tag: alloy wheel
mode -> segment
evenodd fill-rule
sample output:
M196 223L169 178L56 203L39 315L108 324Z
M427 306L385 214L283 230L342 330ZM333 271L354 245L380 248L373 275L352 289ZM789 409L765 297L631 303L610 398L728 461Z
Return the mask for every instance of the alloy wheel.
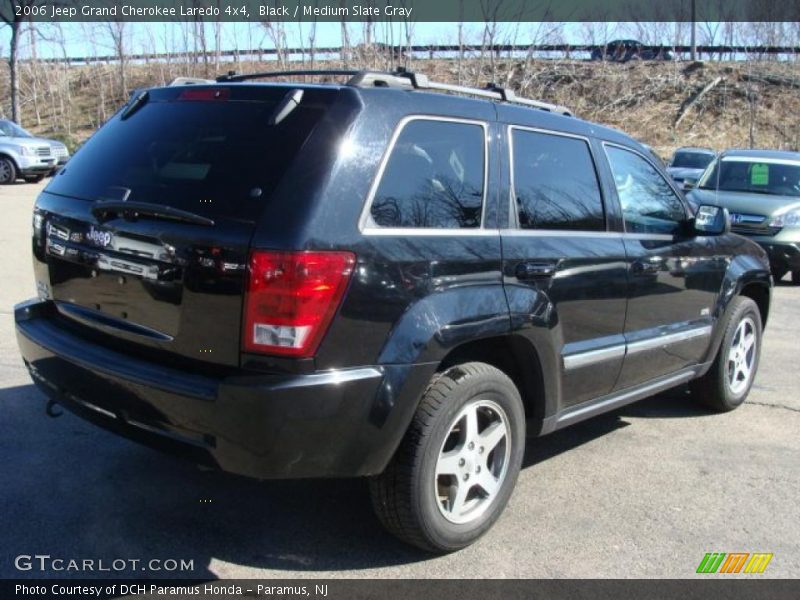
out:
M436 502L442 515L449 521L455 523L468 523L478 518L487 510L499 493L507 473L511 449L511 430L506 412L495 402L490 400L475 400L466 404L451 424L440 451L435 470L435 486Z
M754 321L749 317L745 317L740 321L734 334L728 354L727 369L727 381L730 391L737 395L743 392L748 386L754 374L754 365L757 348L756 329Z

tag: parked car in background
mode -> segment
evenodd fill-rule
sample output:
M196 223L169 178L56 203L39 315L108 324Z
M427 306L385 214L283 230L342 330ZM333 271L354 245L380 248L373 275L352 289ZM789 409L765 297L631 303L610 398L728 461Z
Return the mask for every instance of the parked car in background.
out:
M19 177L24 178L28 182L37 182L53 171L56 166L56 159L53 154L52 147L48 140L36 138L12 121L8 120L0 120L0 184L7 184L14 183Z
M725 207L729 210L733 231L746 236L760 244L768 253L773 277L778 281L790 271L793 284L800 284L800 153L795 152L760 150L730 150L721 154L706 170L695 189L688 194L689 201L697 205L711 203Z
M677 184L684 189L688 189L694 186L702 175L705 170L716 156L716 152L710 148L684 147L676 150L667 165L667 170L670 175Z
M70 154L68 148L64 143L57 140L45 140L50 143L53 155L56 160L55 166L50 175L57 173L60 169L64 167L70 158Z
M70 155L67 146L59 140L43 138L35 136L11 120L0 120L0 184L11 183L20 177L29 182L39 182L44 176L54 174L68 162ZM49 146L49 154L45 149Z
M626 62L630 60L673 60L673 55L670 51L659 46L646 46L642 42L635 40L614 40L609 42L603 47L596 48L591 52L591 60L606 60L614 62Z

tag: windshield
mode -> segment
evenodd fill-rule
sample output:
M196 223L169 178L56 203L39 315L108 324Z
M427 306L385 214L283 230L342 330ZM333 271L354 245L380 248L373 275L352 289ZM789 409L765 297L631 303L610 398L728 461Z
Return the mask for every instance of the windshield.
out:
M681 168L704 169L710 164L714 157L712 154L684 151L677 151L674 155L671 165L672 167Z
M736 157L724 159L715 163L713 167L707 170L700 183L699 188L712 190L756 193L787 196L800 196L800 162L770 159L760 160L750 158L744 159Z
M21 127L12 121L2 120L0 123L0 136L17 137L34 137Z
M192 87L191 91L151 90L147 101L123 120L118 114L92 136L48 187L49 192L93 201L106 199L136 201L165 205L213 218L219 216L253 219L258 215L306 140L329 106L332 96L322 91L306 92L300 104L275 126L269 121L288 89L261 90L255 100L253 88L232 90L225 100L196 99L203 89Z

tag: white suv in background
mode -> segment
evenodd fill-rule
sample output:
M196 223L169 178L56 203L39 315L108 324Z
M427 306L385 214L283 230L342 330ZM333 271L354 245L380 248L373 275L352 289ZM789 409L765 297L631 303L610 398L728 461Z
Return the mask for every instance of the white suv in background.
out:
M8 120L0 120L0 184L10 184L20 177L29 182L38 182L45 176L53 173L66 163L69 158L68 148L62 143L56 140L50 140L36 137L12 121Z

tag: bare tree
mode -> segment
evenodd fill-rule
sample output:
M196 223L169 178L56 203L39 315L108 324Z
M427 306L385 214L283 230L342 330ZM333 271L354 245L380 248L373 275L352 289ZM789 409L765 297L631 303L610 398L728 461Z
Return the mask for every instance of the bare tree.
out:
M106 22L107 30L111 38L118 70L118 77L119 93L122 98L127 98L128 94L127 72L126 35L126 22L120 21Z
M33 7L43 4L42 0L5 0L0 6L0 20L11 28L9 47L9 53L8 62L10 78L10 88L11 120L21 124L18 64L18 50L20 27L25 18L25 14Z

